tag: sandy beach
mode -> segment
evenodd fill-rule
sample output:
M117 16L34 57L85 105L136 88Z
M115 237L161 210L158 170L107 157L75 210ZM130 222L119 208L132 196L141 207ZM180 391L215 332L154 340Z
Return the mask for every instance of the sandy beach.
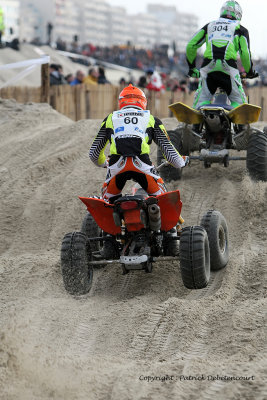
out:
M206 170L199 161L194 161L184 171L182 181L168 183L169 190L180 189L183 205L182 214L186 225L197 225L205 211L216 208L224 215L228 223L230 238L230 261L225 269L212 274L210 283L205 289L192 291L183 286L178 262L155 265L152 275L137 271L124 276L118 265L95 270L92 289L87 296L73 298L64 289L60 267L60 246L65 233L80 229L86 209L77 196L99 195L106 170L93 166L88 157L88 151L100 125L101 120L85 120L74 122L59 114L46 104L18 104L14 100L0 100L0 239L0 283L1 287L0 318L0 400L66 400L171 399L194 400L202 399L237 400L266 399L266 311L266 282L264 272L267 262L267 183L251 181L246 172L244 161L231 162L228 169L216 164ZM171 118L163 120L167 129L176 128L177 120ZM157 146L153 144L151 156L155 162ZM263 128L264 122L254 125Z

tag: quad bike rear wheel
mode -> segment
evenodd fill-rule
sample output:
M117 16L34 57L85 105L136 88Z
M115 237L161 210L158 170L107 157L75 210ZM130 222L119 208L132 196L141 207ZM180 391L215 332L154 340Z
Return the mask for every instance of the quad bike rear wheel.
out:
M202 218L200 224L206 231L208 236L209 241L210 255L210 260L211 270L219 270L223 268L227 265L229 258L229 240L228 227L225 219L223 215L219 211L213 210L209 210Z
M64 286L68 293L75 295L82 295L88 293L91 289L93 274L93 268L89 264L91 257L91 250L85 234L80 232L72 232L65 235L62 242L61 253L61 268Z
M267 127L265 127L263 132L258 131L250 135L248 143L247 152L247 162L246 160L247 169L251 178L256 181L267 181Z
M191 226L183 228L180 239L180 268L183 282L186 288L191 289L201 289L207 286L210 278L210 255L208 235L205 229L200 226Z
M180 180L182 176L182 169L178 169L171 166L172 165L168 165L163 167L162 167L159 172L161 177L165 182L169 182L173 180ZM181 127L176 128L178 129L168 131L168 134L172 143L178 152L182 155L184 155L182 151L182 141L181 143L182 136ZM158 166L163 163L165 159L160 148L158 148L157 151L157 164Z
M98 237L102 236L102 231L100 227L99 227L90 213L91 212L87 212L82 222L81 228L81 232L85 234L88 238ZM90 245L92 251L99 251L100 249L100 242L91 242Z
M87 212L82 222L81 228L81 232L85 234L87 238L100 237L104 236L104 234L100 227L99 227L90 213L91 212ZM106 259L105 255L107 254L103 255L103 242L101 241L90 241L90 247L93 254L94 252L94 256L93 258L99 259L104 258ZM98 264L97 269L102 268L106 266L106 262L102 264Z

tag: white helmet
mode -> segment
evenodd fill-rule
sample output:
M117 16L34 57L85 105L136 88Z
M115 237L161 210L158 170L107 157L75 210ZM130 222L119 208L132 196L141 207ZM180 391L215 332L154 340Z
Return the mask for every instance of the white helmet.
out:
M242 9L238 2L236 1L226 1L223 5L221 9L220 14L221 17L225 17L231 19L238 20L240 21L242 17Z

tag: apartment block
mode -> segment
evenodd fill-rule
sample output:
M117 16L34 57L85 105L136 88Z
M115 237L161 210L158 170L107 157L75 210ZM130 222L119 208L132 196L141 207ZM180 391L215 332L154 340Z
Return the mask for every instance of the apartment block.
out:
M47 43L49 38L48 31L48 24L51 24L51 41L54 42L60 39L70 43L74 40L74 36L80 34L80 20L81 10L76 0L21 0L21 14L20 18L21 22L21 34L20 39L25 39L29 41L38 35L43 43ZM29 28L32 23L35 27L34 31L29 29ZM31 24L29 18L31 18Z
M84 0L76 0L76 4L80 11L80 24L79 43L91 43L95 45L103 46L108 45L109 37L110 34L109 29L109 18L110 10L111 6L104 0L87 0L85 3Z
M133 38L133 29L134 31L133 21L131 16L127 15L126 9L122 7L110 7L108 19L108 34L107 41L108 45L124 45L130 42L132 42Z
M60 40L70 44L76 38L79 44L90 43L101 46L124 45L130 42L136 46L149 47L163 44L172 46L174 42L177 50L184 51L188 41L198 27L197 18L194 14L188 14L177 11L176 7L156 4L148 5L146 13L133 15L127 14L126 8L111 6L107 0L21 0L20 31L20 39L30 40L39 35L43 43L48 42L48 34L47 27L49 23L52 25L51 38L52 43ZM14 0L5 0L4 3L19 3Z
M10 41L20 35L20 2L17 0L1 0L0 5L3 10L4 15L5 27L5 32L3 36L3 41Z
M168 6L157 4L149 4L147 8L147 13L152 16L153 16L160 22L166 26L168 31L168 36L171 42L175 42L176 48L179 51L184 51L189 40L191 38L198 28L198 19L196 15L189 13L185 13L177 11L176 7L172 6Z
M25 2L21 4L20 13L21 18L20 19L20 33L19 38L20 36L21 41L25 41L27 42L39 39L43 35L42 26L42 17L38 9L34 3L29 1L30 2Z

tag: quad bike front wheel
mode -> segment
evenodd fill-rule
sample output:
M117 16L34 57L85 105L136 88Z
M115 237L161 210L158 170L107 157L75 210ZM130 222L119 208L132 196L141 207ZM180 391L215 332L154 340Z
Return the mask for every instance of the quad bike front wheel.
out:
M191 289L200 289L205 288L208 284L210 276L210 255L208 235L205 229L200 226L191 226L183 228L180 239L180 268L183 282L186 288Z
M202 218L200 224L206 231L209 239L210 257L211 270L219 270L223 268L227 265L229 258L229 240L228 227L225 219L223 215L219 211L213 210L209 210Z
M62 242L61 253L61 268L64 286L68 293L75 295L82 295L88 293L91 289L93 274L93 270L89 263L91 256L90 246L85 234L80 232L72 232L65 235Z
M267 181L267 127L265 127L263 132L258 131L250 135L248 143L247 152L247 162L246 160L247 169L251 178L256 181Z
M182 171L181 167L180 169L175 168L170 165L166 165L161 168L159 172L161 177L165 182L169 182L173 180L180 180L182 177ZM178 152L182 155L184 155L182 151L182 142L181 144L182 135L181 128L177 128L176 130L170 130L169 129L168 134L172 143ZM165 161L166 161L164 157L160 148L158 148L157 151L157 164L158 166L164 162Z

